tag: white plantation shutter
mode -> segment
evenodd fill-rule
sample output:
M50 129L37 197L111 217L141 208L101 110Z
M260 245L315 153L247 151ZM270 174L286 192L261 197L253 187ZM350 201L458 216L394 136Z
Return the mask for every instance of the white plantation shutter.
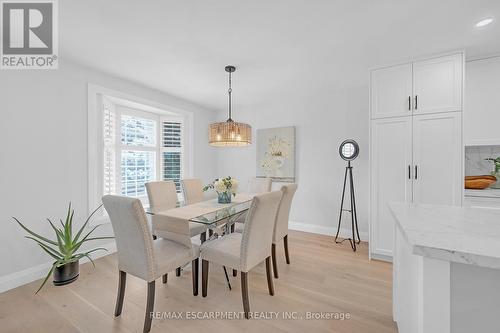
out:
M183 129L182 122L178 121L163 120L162 125L162 180L172 180L176 183L177 192L181 193L180 180L182 176L182 152L183 144L182 140L183 134Z
M103 155L103 195L116 193L116 143L116 113L112 104L108 102L103 102L103 138L104 144Z

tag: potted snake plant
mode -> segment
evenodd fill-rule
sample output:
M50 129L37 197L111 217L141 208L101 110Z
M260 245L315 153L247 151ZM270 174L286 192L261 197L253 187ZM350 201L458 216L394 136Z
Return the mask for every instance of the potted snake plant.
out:
M82 252L79 252L80 247L86 242L95 240L110 239L115 237L89 237L100 225L93 227L89 232L84 235L84 231L92 217L102 206L100 206L90 214L80 229L73 235L73 221L74 211L71 207L70 202L65 220L60 220L61 227L57 227L48 217L47 220L55 234L56 239L50 239L34 232L28 228L15 217L12 218L30 235L24 236L34 241L39 245L42 250L55 260L42 283L35 294L41 290L49 278L53 273L53 284L57 286L65 285L73 282L79 277L79 260L85 257L89 259L95 267L95 265L90 254L96 251L102 250L107 251L106 249L101 247Z

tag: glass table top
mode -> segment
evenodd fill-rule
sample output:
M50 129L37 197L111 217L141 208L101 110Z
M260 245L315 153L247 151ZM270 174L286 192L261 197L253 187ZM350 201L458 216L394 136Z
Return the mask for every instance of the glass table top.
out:
M184 218L188 221L210 225L226 219L231 222L238 218L250 208L253 196L245 195L238 195L236 199L231 203L227 204L218 204L216 199L205 201L190 205L183 205L183 203L179 203L176 208L169 210L155 213L148 207L145 208L146 213L150 215L161 214L178 218Z
M221 221L225 219L235 219L242 215L244 212L248 211L252 203L251 199L250 201L241 202L239 203L229 204L225 207L221 207L221 208L215 211L208 213L189 219L189 221L199 223L208 224L212 224Z

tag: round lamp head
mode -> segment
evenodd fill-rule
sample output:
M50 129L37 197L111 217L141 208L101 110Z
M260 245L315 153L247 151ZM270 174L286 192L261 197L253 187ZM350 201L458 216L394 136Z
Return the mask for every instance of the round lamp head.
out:
M349 161L353 160L358 156L359 152L359 146L356 141L352 140L349 139L342 142L339 148L339 153L342 159Z

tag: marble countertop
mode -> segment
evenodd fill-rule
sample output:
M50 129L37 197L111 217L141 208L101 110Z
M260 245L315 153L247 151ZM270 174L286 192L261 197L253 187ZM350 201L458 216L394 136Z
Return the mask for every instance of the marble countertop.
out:
M486 188L488 189L479 190L469 189L465 189L465 193L464 191L466 197L479 197L496 198L500 198L500 189L496 189Z
M389 207L396 221L396 225L412 248L414 254L438 259L479 266L500 269L500 211L496 209L474 208L467 208L452 206L417 204L391 203Z

